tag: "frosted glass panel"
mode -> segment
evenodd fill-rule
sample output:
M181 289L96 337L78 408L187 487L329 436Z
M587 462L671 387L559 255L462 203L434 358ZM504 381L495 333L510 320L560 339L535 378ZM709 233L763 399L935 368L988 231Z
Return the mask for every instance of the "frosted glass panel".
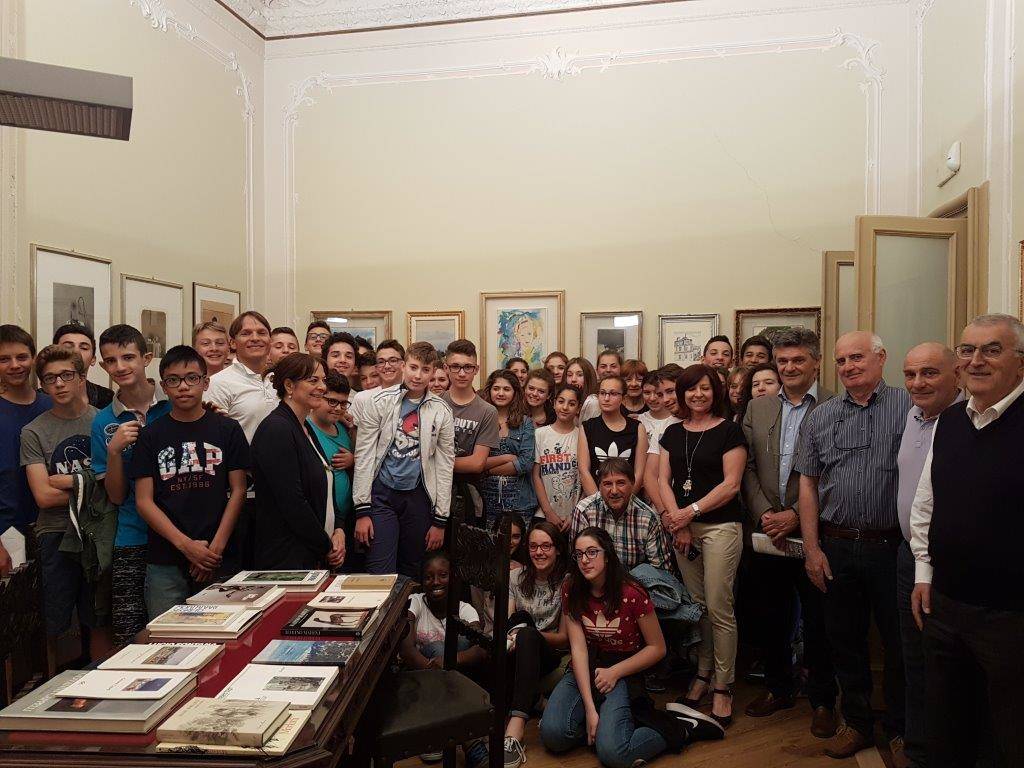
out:
M856 269L853 264L839 263L837 269L837 281L838 285L837 308L836 337L856 329L857 323ZM831 354L831 350L826 352Z
M926 341L947 342L947 312L950 239L893 235L879 235L876 240L876 271L875 331L884 339L888 355L885 371L886 381L896 386L903 386L902 365L906 352L916 344Z

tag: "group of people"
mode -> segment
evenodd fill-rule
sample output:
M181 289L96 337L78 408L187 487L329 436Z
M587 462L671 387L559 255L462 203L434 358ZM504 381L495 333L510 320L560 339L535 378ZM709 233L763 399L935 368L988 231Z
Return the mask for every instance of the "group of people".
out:
M504 765L515 768L525 760L524 725L535 714L545 678L569 655L568 671L550 690L540 723L541 742L554 753L591 743L606 766L634 766L698 738L722 737L732 720L739 628L764 665L765 690L744 709L749 717L767 717L808 696L811 730L830 757L844 758L875 742L868 630L873 618L884 648L884 728L898 766L1024 765L1024 738L1014 722L1024 681L1013 652L1024 635L1024 611L1013 547L1024 530L1024 488L1015 471L1024 425L1024 325L1008 315L983 315L970 322L954 350L930 341L907 352L904 388L884 382L884 342L868 331L844 334L832 349L843 395L818 385L822 349L813 331L793 329L745 340L737 353L724 335L709 340L698 363L657 369L607 350L593 362L553 351L537 369L515 357L477 388L478 358L474 343L461 338L444 349L387 339L376 345L313 321L303 338L249 310L225 327L212 321L195 327L191 346L172 347L160 358L158 381L146 376L153 356L138 328L116 324L96 337L84 325L63 326L44 349L17 325L0 325L0 529L17 528L40 561L46 634L63 634L76 614L93 660L130 641L149 619L242 567L400 573L421 580L402 657L412 668L439 664L450 563L443 547L450 514L489 528L510 520L514 546L509 605L513 665ZM651 599L650 584L676 585L700 606L694 675L675 703L658 710L649 703L667 656L686 653ZM69 546L71 506L96 523L88 538L100 568L84 568L83 545ZM486 665L483 649L462 644L459 667ZM485 623L491 604L462 605L463 619ZM97 362L118 389L114 392L86 378ZM802 685L792 649L799 629L806 680ZM486 762L486 746L466 745L470 766ZM10 557L0 546L0 575L10 569Z

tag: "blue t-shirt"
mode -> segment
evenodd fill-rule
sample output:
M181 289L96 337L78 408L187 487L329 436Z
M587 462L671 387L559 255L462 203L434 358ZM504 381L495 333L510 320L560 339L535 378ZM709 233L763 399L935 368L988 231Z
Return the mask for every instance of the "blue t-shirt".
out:
M406 396L402 402L398 419L398 424L394 439L389 447L379 473L379 479L390 488L397 490L412 490L419 484L422 469L420 458L420 408L423 399L413 401Z
M128 446L122 452L122 462L124 469L128 492L124 501L119 507L118 523L114 546L119 547L147 545L148 540L148 526L138 513L136 507L134 481L128 479L132 460L133 446ZM114 401L99 412L92 423L91 439L92 469L99 477L107 472L107 446L120 425L129 421L137 420L137 415L133 412L123 408L115 397ZM149 424L170 412L171 408L170 402L165 399L152 403L146 414L146 423ZM115 415L114 408L117 404L119 413Z
M38 511L27 483L27 478L20 462L20 437L22 428L53 406L50 396L37 392L34 402L30 404L17 404L0 397L0 534L13 525L26 525L34 522Z
M334 469L333 474L333 485L335 501L336 521L338 527L352 509L352 498L351 479L347 470ZM344 425L337 423L337 434L332 436L322 431L311 419L307 419L307 423L315 435L329 463L332 457L342 448L352 453L352 446L350 437Z

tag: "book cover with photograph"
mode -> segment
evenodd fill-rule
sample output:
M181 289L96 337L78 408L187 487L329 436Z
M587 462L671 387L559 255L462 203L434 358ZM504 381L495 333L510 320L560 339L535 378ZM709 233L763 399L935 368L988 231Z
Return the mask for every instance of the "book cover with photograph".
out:
M254 664L302 665L330 665L345 666L359 647L360 643L356 641L336 640L273 640L252 660Z
M272 605L288 592L283 588L269 584L248 586L225 584L212 584L186 600L187 604L208 605L222 605L241 606L252 609L264 609Z
M302 667L249 664L217 695L217 699L226 700L277 701L286 702L292 709L312 709L318 704L339 673L338 666L308 666Z
M221 652L223 646L218 644L192 643L155 643L151 644L133 644L125 647L99 665L100 670L147 670L192 671L199 669Z
M242 701L195 697L168 718L157 730L157 737L164 741L223 746L262 747L287 718L289 704L279 701Z
M88 673L58 691L57 695L66 698L110 699L162 699L196 677L190 672L135 672L119 670L97 670L88 671Z
M274 757L285 755L311 716L311 712L307 710L287 710L287 718L262 747L225 746L178 742L159 742L156 747L158 752L231 756L265 755Z
M307 603L307 607L329 610L361 610L376 609L386 600L390 593L373 591L363 591L340 593L333 593L325 591L318 594Z
M261 611L238 606L208 605L177 605L148 623L151 637L184 637L200 639L233 639L242 634L260 615Z
M282 635L334 636L361 637L372 612L368 610L319 610L303 606L281 630Z
M329 575L327 570L251 570L239 572L224 584L235 586L264 585L279 586L288 591L317 591Z

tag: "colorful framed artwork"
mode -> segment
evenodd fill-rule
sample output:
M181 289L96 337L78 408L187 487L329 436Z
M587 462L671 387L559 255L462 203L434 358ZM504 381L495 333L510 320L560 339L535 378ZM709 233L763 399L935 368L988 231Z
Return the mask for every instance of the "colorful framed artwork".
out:
M192 282L193 311L193 325L208 322L218 322L226 328L231 324L232 320L240 314L241 300L240 291L224 288L218 286Z
M450 311L437 311L407 312L407 344L424 341L432 344L442 356L450 342L460 338L464 338L465 330L465 312L460 309Z
M112 268L109 260L76 252L32 244L30 248L31 268L31 329L39 349L49 344L55 330L65 324L81 324L89 327L97 337L104 330L112 325Z
M735 310L735 343L737 348L748 338L755 335L764 335L770 340L776 333L793 328L802 328L813 330L820 338L822 313L821 307L801 307L793 308L749 309Z
M375 311L337 311L311 311L311 320L323 320L328 324L333 332L347 332L354 336L358 336L367 340L374 347L383 340L392 338L392 314L391 310ZM301 334L303 329L295 329Z
M703 355L704 346L711 338L719 333L719 314L675 314L673 315L659 315L659 367L672 362L684 367L699 362Z
M494 369L503 367L510 358L520 357L526 360L530 368L543 366L543 360L551 352L564 349L564 290L550 291L481 293L481 308L480 369L482 380Z
M623 359L641 359L642 351L643 311L624 311L622 312L588 312L580 314L580 354L596 364L597 356L606 351L615 351L622 355Z
M153 358L147 369L147 375L154 379L158 378L159 360L169 348L183 343L183 287L178 284L140 276L121 274L121 297L122 321L139 329L145 339Z

